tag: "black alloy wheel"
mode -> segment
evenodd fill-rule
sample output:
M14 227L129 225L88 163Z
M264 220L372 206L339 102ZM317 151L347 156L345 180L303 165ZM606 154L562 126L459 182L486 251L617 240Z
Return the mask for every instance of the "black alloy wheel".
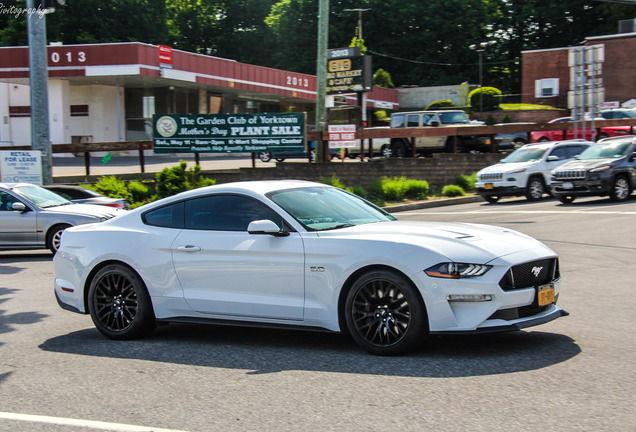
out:
M155 327L156 323L149 295L140 277L128 267L121 264L111 264L101 269L91 281L88 296L88 309L96 328L104 335L112 339L132 339L148 335Z
M426 313L418 293L412 283L403 276L395 272L387 270L376 270L367 273L360 277L353 285L347 296L345 307L345 317L348 330L356 343L371 353L379 355L396 355L415 349L426 335L428 327Z

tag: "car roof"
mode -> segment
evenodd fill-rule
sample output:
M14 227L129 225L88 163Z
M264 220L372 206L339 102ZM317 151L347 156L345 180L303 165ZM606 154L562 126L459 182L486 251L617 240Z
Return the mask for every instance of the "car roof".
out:
M526 144L520 147L521 148L529 147L538 148L550 148L554 147L558 145L563 145L584 144L591 145L595 144L594 142L582 139L573 139L571 140L564 140L544 142Z

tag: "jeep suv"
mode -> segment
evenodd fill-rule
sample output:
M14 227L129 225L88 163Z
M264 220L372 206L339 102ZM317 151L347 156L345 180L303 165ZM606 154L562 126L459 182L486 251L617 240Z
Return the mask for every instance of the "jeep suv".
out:
M410 128L456 126L473 126L477 123L471 122L465 112L461 110L439 110L435 111L400 112L391 114L391 128ZM415 138L416 155L428 155L434 152L452 152L452 136L429 136ZM485 150L489 148L491 141L489 136L459 136L457 146L457 152L467 152L473 150ZM391 143L391 155L395 157L408 157L413 155L413 149L409 138L392 138Z
M612 201L624 201L629 197L636 183L636 141L634 136L629 136L604 139L590 147L575 159L553 170L550 186L553 195L557 197L562 203L571 203L577 196L609 196Z
M478 194L490 203L494 203L504 196L525 196L530 201L540 200L544 194L548 192L551 171L560 165L574 158L594 143L590 141L578 140L567 140L524 145L511 153L499 163L480 170L477 174L475 186Z

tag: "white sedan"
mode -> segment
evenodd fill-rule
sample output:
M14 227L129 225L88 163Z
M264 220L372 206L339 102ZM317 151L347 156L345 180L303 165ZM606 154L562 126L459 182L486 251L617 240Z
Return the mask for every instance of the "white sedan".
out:
M557 254L537 240L511 230L486 225L416 222L401 222L387 212L343 190L321 184L301 181L265 181L222 184L189 191L138 208L109 221L70 228L63 233L61 247L55 257L55 294L62 309L90 315L97 329L111 339L130 339L148 335L159 322L187 322L248 324L254 326L288 326L349 333L360 346L375 354L394 355L416 348L430 334L474 333L515 330L547 322L568 314L556 305L561 281Z

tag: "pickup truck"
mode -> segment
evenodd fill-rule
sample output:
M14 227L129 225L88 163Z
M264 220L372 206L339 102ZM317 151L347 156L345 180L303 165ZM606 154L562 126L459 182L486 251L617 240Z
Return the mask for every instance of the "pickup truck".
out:
M391 128L411 128L457 126L473 126L481 123L471 121L463 110L436 110L430 111L400 112L391 114ZM432 136L430 137L415 137L416 155L428 155L435 152L452 152L453 136ZM484 151L490 150L491 136L463 135L458 137L457 152ZM396 157L407 157L413 155L410 138L392 138L391 143L391 156Z

